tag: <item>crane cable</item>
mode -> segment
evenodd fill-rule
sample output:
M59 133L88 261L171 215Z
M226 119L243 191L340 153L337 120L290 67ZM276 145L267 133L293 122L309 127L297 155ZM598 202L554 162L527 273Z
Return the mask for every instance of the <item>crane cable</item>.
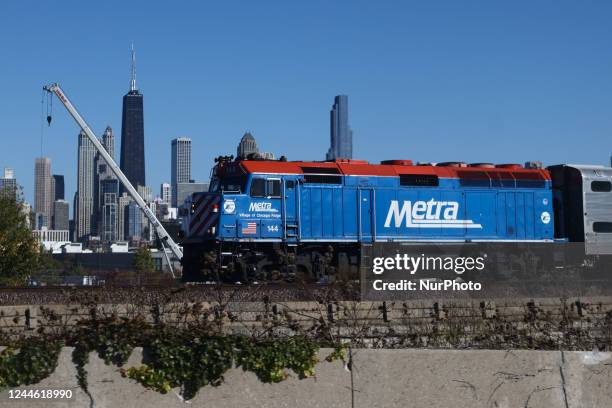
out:
M40 128L40 157L44 156L43 155L43 143L44 125L44 121L45 93L46 93L43 89L41 97L41 107Z
M51 125L52 117L53 99L52 94L48 93L47 94L47 122L49 127Z
M50 127L52 119L52 95L43 89L41 99L41 117L40 140L40 157L43 157L44 126L45 108L46 106L46 120L49 127Z

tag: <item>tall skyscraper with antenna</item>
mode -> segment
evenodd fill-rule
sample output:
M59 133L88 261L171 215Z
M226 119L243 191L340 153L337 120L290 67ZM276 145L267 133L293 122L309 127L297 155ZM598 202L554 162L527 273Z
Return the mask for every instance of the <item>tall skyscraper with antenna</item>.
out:
M145 163L144 138L143 97L136 85L136 69L135 52L132 44L131 78L129 91L123 98L121 140L120 163L120 168L135 188L139 186L145 186ZM126 190L122 186L122 191Z

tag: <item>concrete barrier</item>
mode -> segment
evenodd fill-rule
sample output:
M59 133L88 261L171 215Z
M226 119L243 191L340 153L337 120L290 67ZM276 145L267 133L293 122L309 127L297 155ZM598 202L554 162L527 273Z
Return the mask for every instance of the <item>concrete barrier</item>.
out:
M316 377L300 380L294 377L277 384L262 384L254 374L235 368L228 372L222 385L218 387L203 387L189 405L195 407L225 408L230 407L277 407L306 408L349 407L354 408L393 407L540 408L592 408L612 406L612 388L609 381L612 376L612 354L594 352L455 350L418 350L412 349L390 350L352 349L351 371L340 362L318 364ZM130 379L122 378L116 367L106 365L92 353L87 368L91 399L77 385L74 366L71 360L71 349L65 348L61 353L58 367L52 375L38 384L24 389L71 389L74 395L71 400L10 400L8 390L0 392L0 407L151 407L182 407L186 406L175 391L164 395L146 389ZM126 366L141 365L142 350L136 349ZM321 361L331 350L321 350Z

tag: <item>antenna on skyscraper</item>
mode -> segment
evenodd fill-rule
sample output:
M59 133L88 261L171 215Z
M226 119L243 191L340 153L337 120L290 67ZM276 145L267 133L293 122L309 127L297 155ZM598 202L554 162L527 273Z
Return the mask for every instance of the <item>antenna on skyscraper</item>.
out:
M137 90L136 85L136 69L135 62L136 64L134 45L132 41L131 48L131 56L132 60L131 65L131 80L130 91L135 91Z

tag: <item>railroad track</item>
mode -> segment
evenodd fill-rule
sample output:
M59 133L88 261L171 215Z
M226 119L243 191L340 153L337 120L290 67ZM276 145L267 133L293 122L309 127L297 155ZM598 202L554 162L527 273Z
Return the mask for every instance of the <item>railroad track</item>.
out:
M127 286L59 286L24 287L10 287L0 288L0 306L4 305L70 303L81 303L93 300L98 303L121 303L133 301L159 300L176 302L219 301L268 301L272 302L293 301L327 301L331 299L342 300L358 300L358 292L349 293L331 285L293 285L289 284L257 285L235 285L227 284L179 285L175 286L159 285Z

